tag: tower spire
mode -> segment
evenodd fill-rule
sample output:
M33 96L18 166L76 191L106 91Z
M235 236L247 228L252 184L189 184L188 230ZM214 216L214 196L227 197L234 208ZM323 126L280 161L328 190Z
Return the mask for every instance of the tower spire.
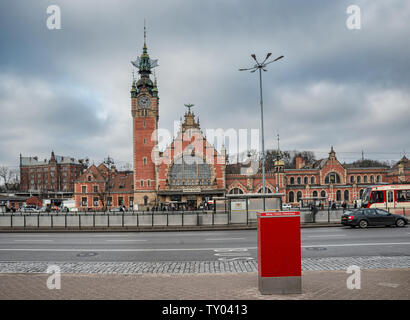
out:
M146 49L146 22L144 17L144 49Z

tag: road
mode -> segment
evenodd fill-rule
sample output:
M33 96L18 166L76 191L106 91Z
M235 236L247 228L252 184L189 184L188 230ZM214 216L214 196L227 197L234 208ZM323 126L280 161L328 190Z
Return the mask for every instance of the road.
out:
M0 262L9 261L101 262L150 262L173 261L212 261L235 258L252 260L257 258L257 237L256 230L231 230L229 231L144 232L135 233L127 232L115 233L111 232L107 233L0 233ZM301 228L302 244L302 258L329 257L401 256L410 256L410 227L400 228L380 228L354 229L342 227L329 227L325 228Z

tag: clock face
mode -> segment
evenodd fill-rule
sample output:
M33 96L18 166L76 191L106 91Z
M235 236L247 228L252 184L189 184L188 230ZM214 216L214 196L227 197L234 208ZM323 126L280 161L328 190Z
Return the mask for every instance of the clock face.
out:
M138 105L142 108L148 108L150 104L150 100L148 96L141 96L138 100Z

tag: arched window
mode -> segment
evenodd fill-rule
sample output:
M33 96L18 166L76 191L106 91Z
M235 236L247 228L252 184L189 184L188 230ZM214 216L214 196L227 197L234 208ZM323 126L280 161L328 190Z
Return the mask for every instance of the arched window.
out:
M350 176L350 181L353 185L354 181L354 176Z
M311 179L311 184L315 184L315 177L311 177L311 178L310 181Z
M332 172L328 174L325 178L325 184L331 184L340 183L341 179L340 181L340 176L336 173L334 172Z
M88 181L91 181L91 176L89 174L88 179Z
M344 192L344 199L345 201L349 201L349 192L350 191L346 190Z
M303 192L299 191L297 193L297 202L299 202L302 197L302 193Z
M301 179L299 176L297 179L297 184L301 184Z
M373 183L374 183L374 177L372 174L370 177L370 182Z
M317 197L318 195L317 191L315 191L317 190L313 191L313 197Z
M289 193L289 201L290 203L294 202L294 193L295 192L291 191Z
M378 182L382 181L381 180L381 176L379 175L377 175L376 180Z
M239 188L234 188L230 190L229 193L230 194L243 194L243 191Z
M337 190L336 195L336 201L341 201L341 191L339 190Z
M365 174L364 179L364 183L367 183L367 176Z
M265 188L265 193L272 193L271 189L266 187ZM260 188L258 191L258 193L262 193L263 188Z
M361 183L361 176L357 176L357 183Z
M294 177L291 177L290 180L290 184L293 185L294 185L295 180Z
M323 189L320 194L321 197L326 197L326 193Z
M308 184L308 177L304 177L304 183L305 185Z
M183 185L193 186L194 185L211 185L211 168L201 157L193 155L188 155L184 154L184 156L177 158L170 168L169 172L168 180L170 184L174 186Z

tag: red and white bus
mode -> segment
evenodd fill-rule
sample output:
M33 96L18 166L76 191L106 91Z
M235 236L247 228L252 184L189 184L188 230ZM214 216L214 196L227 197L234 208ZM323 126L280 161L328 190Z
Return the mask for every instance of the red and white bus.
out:
M367 208L378 208L387 210L392 213L406 215L410 215L410 184L394 184L390 185L379 185L367 187L364 191L361 199L361 203L362 207Z

